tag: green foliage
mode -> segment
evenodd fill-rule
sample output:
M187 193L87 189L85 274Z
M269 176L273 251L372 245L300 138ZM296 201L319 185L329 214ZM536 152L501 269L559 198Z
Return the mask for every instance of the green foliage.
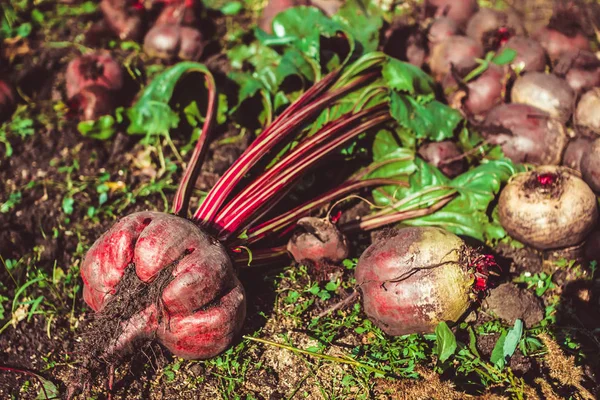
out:
M154 135L166 135L172 129L177 127L180 119L178 113L170 108L169 103L175 90L176 85L183 76L190 73L198 72L212 79L211 75L207 68L202 64L195 62L181 62L168 69L155 77L149 85L145 88L136 104L126 111L128 117L130 122L127 132L131 134Z
M505 367L506 360L512 357L518 346L523 333L523 322L519 319L517 319L513 327L506 332L502 332L492 352L490 360L491 362L501 369Z
M435 352L441 362L445 362L449 357L453 355L457 348L457 344L455 336L446 323L447 322L441 321L437 326L435 330L436 339L436 343Z

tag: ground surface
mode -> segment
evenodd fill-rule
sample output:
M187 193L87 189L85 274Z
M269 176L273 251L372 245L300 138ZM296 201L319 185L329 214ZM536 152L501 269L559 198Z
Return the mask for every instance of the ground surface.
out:
M305 266L292 265L243 271L239 274L248 294L248 316L241 337L234 346L218 357L207 361L187 361L175 358L157 344L147 345L116 370L112 398L169 399L194 398L221 399L338 398L512 398L589 398L598 389L600 366L598 283L590 266L558 259L542 265L537 254L508 247L495 249L502 257L500 282L514 281L517 286L504 287L499 299L476 307L456 330L457 339L469 347L443 366L436 361L434 335L412 335L390 339L365 318L357 301L331 314L322 313L354 292L353 259L330 280L319 283ZM1 127L1 142L11 144L12 155L0 144L0 310L0 398L51 398L56 389L62 396L79 363L75 348L91 310L83 303L79 267L87 248L120 217L139 210L167 211L183 167L161 137L148 142L121 132L107 142L84 138L67 115L62 100L64 67L87 41L83 34L99 16L94 3L47 3L42 9L48 23L24 39L8 41L2 46L3 58L12 60L5 70L20 87L23 101L12 119ZM196 186L198 192L207 190L250 142L232 125L212 143L208 162ZM500 368L489 361L497 341L518 319L525 320L527 329L507 368ZM112 48L123 63L149 65L148 74L164 69L162 64L112 40L101 45ZM254 15L248 10L232 18L216 16L214 38L221 37L226 29L247 29ZM203 59L218 76L227 70L216 40ZM106 399L106 375L96 379L91 396ZM369 236L357 239L353 258L369 243ZM175 131L173 141L184 146L188 137ZM290 346L286 349L248 339L263 339ZM163 170L159 161L160 151L166 156ZM508 307L502 298L514 300Z

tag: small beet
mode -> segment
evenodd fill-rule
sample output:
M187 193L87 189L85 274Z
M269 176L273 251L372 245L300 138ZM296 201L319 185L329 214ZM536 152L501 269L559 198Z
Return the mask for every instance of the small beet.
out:
M290 8L298 6L310 6L310 0L269 0L266 5L261 14L258 24L259 28L263 30L268 33L272 33L272 22L276 15Z
M591 50L589 39L580 31L573 31L568 35L558 30L546 27L536 33L535 37L546 51L551 60L556 60L566 52L579 49L589 51Z
M140 7L135 7L131 1L125 0L102 0L100 3L100 9L104 15L104 19L112 31L122 40L131 40L136 41L140 39L143 32L143 24L142 11Z
M440 321L457 321L467 310L472 301L477 297L472 294L475 288L485 288L489 258L475 256L459 237L442 229L434 227L410 227L392 231L374 242L360 257L356 269L356 279L362 294L364 311L372 322L390 335L400 335L432 332ZM468 260L478 260L472 266Z
M5 80L0 80L0 122L9 117L13 111L15 107L15 94L13 89Z
M511 67L515 70L525 72L544 71L547 63L545 51L538 41L533 39L521 36L515 36L511 38L504 44L504 48L509 48L516 51L516 55L514 59L511 63Z
M198 30L194 28L181 26L173 24L166 24L162 25L155 25L146 35L144 41L144 49L147 54L151 56L170 60L178 57L184 60L197 60L201 57L204 47L202 36Z
M574 114L574 123L577 130L583 134L593 136L600 135L600 88L595 88L583 94L583 95L580 99Z
M600 85L600 61L593 52L578 50L572 50L564 53L557 61L554 69L554 73L564 78L573 90L578 93Z
M552 118L545 112L532 106L521 104L512 103L498 105L488 113L484 122L482 132L488 141L493 144L501 145L505 155L516 163L551 164L556 165L560 163L568 139L565 126L559 121Z
M426 161L430 164L438 168L447 176L452 178L459 175L465 171L465 161L462 157L462 153L458 147L454 142L448 140L446 141L426 143L419 147L418 154Z
M96 120L101 116L111 114L115 108L115 103L112 93L103 86L97 85L92 85L84 88L69 100L69 105L70 109L78 114L80 119L85 121L90 120Z
M553 166L544 166L532 171L517 175L510 181L502 191L499 198L498 208L500 222L510 236L536 249L543 250L563 248L580 244L595 226L598 219L597 199L591 189L583 180L572 174L566 168Z
M583 155L581 161L581 171L583 179L596 193L600 193L600 139L595 139L592 145Z
M197 19L194 11L194 7L189 5L187 1L173 1L171 2L166 2L160 14L154 23L154 25L174 25L191 26L196 25Z
M575 94L567 82L555 75L538 72L532 72L524 75L516 80L511 91L511 99L513 103L521 103L533 106L547 112L551 117L555 118L564 123L568 121L573 111L575 100Z
M563 159L561 164L567 167L571 168L575 170L580 171L581 160L584 153L588 151L592 143L592 139L585 137L577 137L569 142L564 152Z
M462 77L477 66L476 58L481 58L483 54L483 49L474 39L463 36L453 36L448 38L444 41L438 44L433 48L429 62L429 65L436 80L441 81L451 70L452 65Z
M202 35L197 29L183 26L181 28L180 35L181 41L179 50L178 55L180 59L185 60L198 60L202 56L204 48L204 43Z
M469 20L466 31L466 35L474 39L488 51L495 50L504 44L514 35L521 35L525 32L520 20L515 14L507 14L500 11L487 8L482 8Z
M437 17L447 17L455 21L457 24L462 25L466 24L467 22L477 10L478 8L477 0L427 0L425 3L426 10L429 15Z
M107 53L98 53L94 54L87 54L74 59L68 64L65 75L67 98L71 99L83 89L92 86L101 86L111 91L119 91L123 86L123 75L121 66Z
M427 36L429 44L429 48L433 48L434 46L452 36L458 35L460 31L458 24L453 20L447 17L441 17L434 20L430 26L427 32Z
M495 106L503 102L505 87L506 75L503 68L497 65L491 64L482 75L467 84L467 91L466 96L463 100L464 108L469 114L479 116L484 115Z
M349 256L349 245L347 239L332 222L325 219L310 217L306 217L298 220L297 224L301 229L301 231L296 232L288 242L287 250L298 263L307 262L318 267L330 262L335 264L339 263Z

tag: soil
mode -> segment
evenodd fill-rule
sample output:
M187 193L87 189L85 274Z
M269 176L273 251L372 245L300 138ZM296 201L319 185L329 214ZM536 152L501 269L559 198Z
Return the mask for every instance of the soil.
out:
M21 294L32 300L42 296L44 313L27 316L32 307L15 310L23 318L0 329L0 366L29 370L54 383L61 394L86 366L80 356L94 341L84 335L85 327L97 321L82 299L78 269L87 248L121 216L144 210L167 211L183 167L174 161L175 171L159 171L159 156L142 143L142 138L119 132L108 142L84 138L77 130L77 122L60 109L64 98L64 69L78 51L74 46L60 47L44 46L46 42L79 43L75 37L101 19L99 13L79 17L76 23L62 24L51 32L37 32L26 41L2 46L3 57L14 52L9 79L20 87L20 102L34 104L23 120L37 116L34 135L8 137L14 153L9 157L0 143L0 205L19 192L21 197L8 212L0 212L0 300L4 306L5 322L12 317L10 306L21 285L42 276L45 286L33 285ZM365 382L343 383L351 368L345 364L324 361L271 346L249 344L236 356L244 335L259 337L305 349L321 345L307 323L353 293L351 287L342 288L308 306L300 320L294 315L294 308L302 305L303 291L314 285L314 276L300 273L302 267L284 265L269 269L242 269L239 276L246 289L248 306L246 323L232 350L210 362L178 360L157 343L146 343L116 366L112 386L112 398L167 399L195 398L200 399L231 398L234 394L248 398L273 399L296 397L318 399L330 392L346 398L363 398ZM544 307L552 303L551 295L561 297L551 332L564 342L574 343L573 348L563 347L568 354L585 353L578 361L584 365L589 389L597 388L596 378L600 372L598 337L600 286L583 273L555 269L557 290L543 297ZM467 383L433 372L434 361L417 366L413 375L423 380L376 378L368 397L390 399L403 392L409 398L503 398L480 387L473 391ZM243 134L231 123L215 134L202 173L195 185L197 191L207 191L252 141L252 133ZM513 324L515 318L524 318L528 327L540 319L541 307L529 293L512 286L505 293L500 285L496 313ZM511 267L501 275L506 280L527 272L534 274L546 270L539 253L502 244L494 250L506 257ZM0 398L35 399L40 391L33 377L13 371L0 370ZM341 357L373 339L345 326L329 341L324 354ZM510 359L510 367L531 386L536 378L548 376L536 357L518 352ZM248 29L253 18L244 12L233 19L209 12L205 17L214 21L202 30L206 37L224 37L232 23ZM229 67L218 40L209 44L202 59L216 76L218 86L224 83ZM93 378L92 396L106 398L110 371L104 369ZM371 236L364 234L351 237L351 258L359 255L371 242ZM490 355L499 334L479 335L477 346L482 354ZM343 212L341 222L352 220L369 209L364 201ZM109 185L108 199L113 208L101 208L99 184ZM172 132L176 148L187 144L188 132ZM335 276L351 283L353 271L337 266ZM527 5L538 7L543 1L507 2L524 11ZM331 176L312 177L317 193ZM297 291L302 296L294 302L284 302L285 294ZM86 45L96 45L107 46L107 39L94 37ZM115 48L116 58L122 63L130 53ZM135 191L159 183L165 185L148 193ZM350 315L354 304L349 302L340 312L345 316ZM499 310L514 302L519 305L505 314ZM134 94L138 88L136 82L128 82ZM480 315L476 325L486 322L487 316ZM176 157L165 147L165 155L172 160ZM99 213L90 217L90 207ZM347 392L337 393L347 383ZM19 265L8 267L8 260Z

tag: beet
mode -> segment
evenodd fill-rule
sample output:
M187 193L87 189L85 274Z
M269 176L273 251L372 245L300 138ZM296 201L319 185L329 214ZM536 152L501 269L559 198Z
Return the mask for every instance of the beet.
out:
M459 237L442 229L433 227L409 227L388 232L370 246L360 257L356 269L356 280L361 292L365 312L372 322L390 335L400 335L432 332L440 321L457 321L467 310L473 299L473 284L485 286L487 270L483 264L476 267L469 264L468 259L478 259Z
M543 166L535 170L514 176L502 191L499 198L498 208L500 222L510 236L536 249L543 250L564 248L580 244L597 223L598 216L597 201L596 197L590 188L583 180L572 174L566 168L553 166Z
M593 136L600 135L600 88L595 88L583 94L583 95L580 99L574 114L574 124L576 128L581 134Z
M272 33L272 22L276 15L290 8L298 6L306 6L310 5L310 0L269 0L266 5L262 12L258 23L258 27L268 33Z
M384 42L383 51L392 57L408 62L421 68L425 63L427 56L427 38L418 25L408 25L401 19L396 19L384 33Z
M143 25L142 10L134 5L134 3L128 0L102 0L100 3L100 9L104 15L104 19L109 28L122 40L128 40L139 41L143 32Z
M442 42L446 39L452 36L459 34L460 29L457 23L453 20L447 17L441 17L434 20L430 26L427 32L427 37L429 45L429 48L433 48L437 44Z
M564 78L572 89L578 93L600 85L600 61L593 52L578 50L572 50L564 53L557 61L554 69L554 73Z
M532 72L524 75L516 80L511 91L511 99L513 103L521 103L533 106L547 112L551 117L555 118L564 123L568 121L573 111L575 100L575 93L565 80L551 74L547 74L540 72Z
M462 153L456 144L452 141L446 140L446 141L426 143L420 146L417 153L426 161L430 164L438 168L447 176L452 178L459 175L465 171L465 160L461 157Z
M437 17L447 17L453 20L460 25L464 25L478 9L477 0L426 0L425 5L427 14Z
M539 41L541 45L546 51L551 60L555 60L557 59L566 52L579 49L588 51L591 50L589 39L580 31L569 32L569 35L558 30L546 27L536 33L534 37Z
M68 64L65 75L67 98L71 99L83 89L92 86L100 86L112 91L116 92L122 89L124 80L121 66L114 60L110 54L104 52L102 53L87 54L76 58Z
M201 34L197 29L173 24L166 24L162 25L155 25L146 35L144 39L144 49L146 53L152 57L156 57L170 60L176 57L183 60L197 60L201 57L204 47L203 38Z
M600 139L595 139L592 145L583 155L581 161L581 171L583 179L595 192L600 193Z
M506 75L503 68L493 64L490 65L483 74L467 84L467 91L466 96L463 100L463 104L466 111L471 115L480 116L484 115L495 106L503 102L504 98Z
M175 355L187 359L206 359L214 356L227 348L242 325L245 315L245 294L232 266L232 262L224 247L192 222L172 215L156 212L138 212L123 218L97 240L89 250L81 267L81 272L84 284L84 300L93 310L101 313L105 312L127 295L120 290L119 283L126 277L133 280L138 290L148 290L148 296L138 301L130 315L113 315L121 320L121 328L114 331L115 336L106 339L106 346L102 349L107 355L125 352L134 341L154 336Z
M95 120L104 115L108 115L112 113L116 106L112 93L103 86L97 85L92 85L84 88L69 100L68 104L71 111L76 112L81 120Z
M302 229L296 232L288 242L287 247L288 252L291 253L295 261L299 263L307 263L319 268L329 263L338 264L349 256L349 244L347 239L331 221L325 219L310 217L305 217L298 220L297 225Z
M563 156L562 165L573 169L577 171L580 171L581 160L585 152L588 151L592 144L592 140L588 138L584 137L578 137L568 142Z
M474 39L463 36L453 36L434 46L432 50L429 65L436 80L441 81L451 70L451 64L455 67L459 75L463 76L477 66L476 58L481 58L483 55L483 49Z
M516 163L551 164L559 164L568 139L565 126L560 122L550 117L546 112L529 105L511 103L513 104L502 104L496 107L489 112L483 124L482 132L489 143L501 145L505 155Z
M15 94L13 88L5 80L0 80L0 122L9 117L14 110L15 106Z
M512 49L516 51L516 55L514 59L511 63L511 67L516 70L524 72L528 72L537 71L541 72L545 70L546 64L546 55L545 51L538 41L533 39L521 36L514 36L505 43L503 47Z
M487 8L482 8L469 20L466 30L466 35L474 39L485 49L489 51L494 50L503 45L511 36L524 34L524 29L520 20L514 13L508 14L500 11Z

